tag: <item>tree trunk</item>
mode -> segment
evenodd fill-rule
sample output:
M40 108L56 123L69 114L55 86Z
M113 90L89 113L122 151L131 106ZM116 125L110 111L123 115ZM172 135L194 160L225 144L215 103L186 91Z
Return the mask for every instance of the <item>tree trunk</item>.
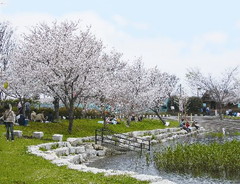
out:
M72 102L70 102L69 113L69 122L68 131L70 135L72 132L73 127L74 113L74 107Z
M220 120L223 120L223 112L222 114L223 108L221 103L218 104L219 116Z
M26 117L26 113L25 102L23 102L22 105L22 113L24 117Z
M131 120L131 116L129 114L127 117L127 126L131 127L130 126Z
M56 121L57 123L59 120L59 98L58 97L54 97L54 102L53 100L54 108L54 118Z
M102 113L103 121L103 126L105 129L107 125L105 111L105 105L102 109Z
M164 126L166 124L165 119L164 121L160 115L159 115L158 111L151 109L157 116L159 119L163 124Z
M20 99L22 98L18 99L20 100L21 107L22 108L18 109L18 113L23 115L25 118L25 103L24 99Z

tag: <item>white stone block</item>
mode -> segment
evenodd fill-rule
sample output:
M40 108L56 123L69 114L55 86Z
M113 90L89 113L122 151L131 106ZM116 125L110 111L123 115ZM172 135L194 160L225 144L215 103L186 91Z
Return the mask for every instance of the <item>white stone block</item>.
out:
M83 156L86 156L81 154L79 156L79 162L80 164L86 161L86 159L84 158L87 158Z
M137 139L137 141L138 143L142 143L144 141L141 139Z
M58 158L55 153L48 153L50 154L46 154L44 158L47 160L54 160Z
M79 138L83 141L81 142L88 142L95 141L95 136L90 136L88 137Z
M143 134L143 132L138 131L134 131L133 133L132 131L132 136L135 137L142 136Z
M85 151L85 147L83 146L78 146L80 147L75 147L75 153L77 154L86 152Z
M151 140L151 144L157 144L158 141L156 140Z
M155 136L156 140L159 140L163 138L164 137L161 133L161 135L157 135Z
M34 138L38 138L41 139L44 135L44 133L42 132L33 132L33 136Z
M152 136L144 136L143 139L148 141L152 139Z
M14 130L14 136L18 137L22 137L22 131L18 130Z
M103 150L98 150L96 154L98 156L105 156L106 152Z
M53 151L55 152L57 156L65 156L69 155L69 148L65 147L63 148L59 148Z
M83 162L87 160L87 153L83 153L79 155L81 155L80 161Z
M77 146L82 144L83 143L82 139L78 138L68 138L67 141L73 146Z
M98 144L92 144L93 148L96 150L103 150L104 148L104 147Z
M78 164L80 163L80 155L76 155L78 156L74 156L70 161L71 163Z
M70 147L69 150L69 154L75 154L75 147Z
M62 141L63 135L61 134L54 134L52 137L53 140L58 141Z
M97 151L93 149L92 150L88 149L90 150L86 150L87 158L93 158L97 155Z

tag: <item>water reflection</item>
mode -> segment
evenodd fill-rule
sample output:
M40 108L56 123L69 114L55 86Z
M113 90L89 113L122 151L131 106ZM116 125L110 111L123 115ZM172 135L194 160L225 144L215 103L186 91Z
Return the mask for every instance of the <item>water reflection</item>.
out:
M221 179L215 179L208 176L194 177L189 174L169 173L162 170L158 170L155 166L153 160L153 155L154 151L162 151L165 147L169 146L174 147L178 143L185 144L202 143L206 144L215 141L222 142L226 141L230 141L234 139L240 140L240 136L230 137L231 136L217 137L213 137L209 135L205 136L188 137L167 142L153 146L151 152L143 152L142 154L135 152L127 152L126 154L111 156L107 158L101 159L91 163L87 166L106 169L110 169L126 171L132 171L136 172L140 174L157 175L162 177L163 179L167 179L176 183L182 183L197 184L201 183L206 184L223 184L240 183L240 181L232 181Z

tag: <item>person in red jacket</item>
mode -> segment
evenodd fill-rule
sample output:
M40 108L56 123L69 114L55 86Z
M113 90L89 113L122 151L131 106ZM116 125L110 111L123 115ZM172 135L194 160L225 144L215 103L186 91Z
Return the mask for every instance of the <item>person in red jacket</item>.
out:
M187 121L186 123L186 127L189 128L190 127L190 123Z

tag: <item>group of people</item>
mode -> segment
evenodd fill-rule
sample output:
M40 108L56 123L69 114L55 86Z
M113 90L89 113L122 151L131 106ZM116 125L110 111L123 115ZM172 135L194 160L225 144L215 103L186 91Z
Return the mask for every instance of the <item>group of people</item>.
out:
M106 123L109 124L119 124L120 122L120 120L115 117L107 117L106 119Z
M226 110L226 114L227 116L231 116L240 117L240 112L235 112L231 109L227 109L229 110Z
M35 114L37 113L33 111L32 112L30 115L30 104L31 103L27 102L25 104L25 117L23 114L23 108L18 103L18 110L17 117L12 109L12 108L11 104L5 104L4 107L4 112L2 116L0 119L5 124L6 130L6 136L7 140L11 140L14 141L14 131L13 133L14 128L14 124L25 126L28 126L28 121L31 120L37 122L44 122L48 120L53 121L53 116L49 115L48 118L45 118L44 113Z
M6 136L7 140L15 141L14 140L14 131L13 133L14 127L13 129L14 125L15 124L27 126L28 124L28 119L25 119L24 115L22 113L22 107L21 109L18 104L18 114L17 117L12 109L12 108L11 104L5 104L4 107L4 112L2 117L0 117L0 121L1 119L4 123L6 128ZM26 103L26 117L29 110L30 113L30 102ZM29 104L29 108L27 107Z
M185 121L185 119L181 119L180 126L182 129L188 131L186 132L191 132L191 128L194 127L197 129L199 129L200 126L198 125L197 121L194 120L192 123L192 125L190 125L189 121Z

